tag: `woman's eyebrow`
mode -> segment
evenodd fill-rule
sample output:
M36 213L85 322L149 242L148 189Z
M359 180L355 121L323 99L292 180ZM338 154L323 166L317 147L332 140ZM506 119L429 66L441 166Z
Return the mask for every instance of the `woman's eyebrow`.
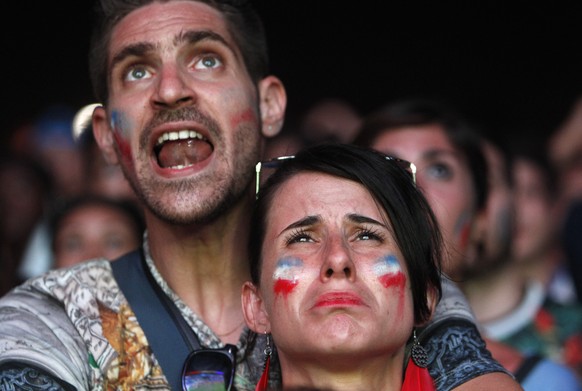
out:
M300 228L308 226L312 226L316 224L321 221L321 217L319 216L315 216L311 215L313 216L307 216L297 221L292 223L286 227L281 231L281 233L292 229Z
M362 223L367 223L382 226L382 227L387 228L385 224L374 219L369 217L358 214L349 214L347 217L348 220L352 222L361 224Z

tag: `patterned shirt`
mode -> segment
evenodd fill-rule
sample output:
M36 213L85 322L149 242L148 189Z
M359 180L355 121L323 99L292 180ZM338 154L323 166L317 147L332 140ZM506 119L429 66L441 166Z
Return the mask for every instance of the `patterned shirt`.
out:
M33 389L126 390L169 390L169 385L131 309L113 277L109 260L91 260L67 269L54 270L40 277L28 281L0 299L0 385L24 382ZM426 345L431 361L429 368L439 391L446 391L481 374L505 370L491 358L471 320L472 316L464 299L456 287L445 282L445 290L433 324L425 329L420 337ZM238 342L235 388L240 391L253 390L262 373L266 338L245 329ZM171 291L154 266L146 243L144 250L147 265L164 291L175 303L188 323L196 333L202 346L210 348L223 347L217 335ZM281 382L279 365L274 354L268 381L273 389L279 389ZM453 318L460 321L451 326L449 321Z

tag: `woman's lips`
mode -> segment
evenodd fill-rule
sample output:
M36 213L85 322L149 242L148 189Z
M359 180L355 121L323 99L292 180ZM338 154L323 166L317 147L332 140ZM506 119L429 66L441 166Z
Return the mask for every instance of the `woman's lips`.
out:
M363 304L361 298L357 295L352 293L346 292L335 292L331 293L327 293L319 296L315 303L314 307L338 307L359 306Z

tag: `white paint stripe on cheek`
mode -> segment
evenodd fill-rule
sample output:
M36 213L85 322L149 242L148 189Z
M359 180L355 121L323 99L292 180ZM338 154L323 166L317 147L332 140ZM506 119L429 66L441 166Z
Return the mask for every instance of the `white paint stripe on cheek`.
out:
M389 274L394 274L402 271L400 264L395 256L391 254L383 257L384 258L379 259L373 267L373 271L378 277Z
M117 111L113 111L111 115L111 121L110 125L111 127L116 133L125 138L128 134L127 130L125 128L125 122L123 116Z
M283 279L288 280L292 280L296 279L297 273L303 268L303 263L300 259L291 257L284 257L277 262L276 268L273 274L273 279L276 280Z

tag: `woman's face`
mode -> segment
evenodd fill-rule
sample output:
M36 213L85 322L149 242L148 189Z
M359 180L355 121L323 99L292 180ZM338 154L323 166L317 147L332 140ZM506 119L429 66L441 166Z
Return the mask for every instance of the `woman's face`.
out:
M262 307L268 319L266 330L254 330L260 332L271 331L283 364L286 359L294 360L301 356L303 360L312 355L333 354L334 359L339 359L344 354L352 360L360 355L370 358L370 353L398 352L409 337L414 323L412 298L407 269L403 258L394 238L393 229L387 217L364 187L354 182L319 173L301 173L292 177L277 190L269 210L262 254L263 264L260 280L260 293L262 297Z
M436 216L444 238L447 255L442 267L446 273L453 277L459 276L466 265L470 248L470 236L475 216L475 202L476 196L473 188L470 169L465 159L449 140L444 130L439 125L426 125L428 126L410 127L387 131L379 136L370 147L389 155L394 156L410 161L417 166L417 184L423 192Z

